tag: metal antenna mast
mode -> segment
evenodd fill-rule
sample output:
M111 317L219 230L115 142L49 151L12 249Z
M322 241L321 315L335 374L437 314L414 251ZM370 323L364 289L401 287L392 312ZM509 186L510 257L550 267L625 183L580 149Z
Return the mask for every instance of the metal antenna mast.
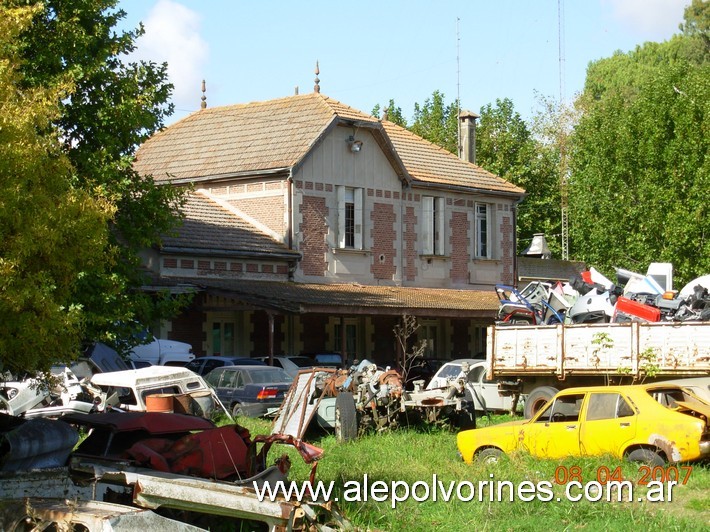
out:
M563 116L565 96L564 79L564 0L558 0L558 49L559 71L560 107L558 114L559 118L559 145L560 151L559 178L561 209L561 229L562 251L561 256L562 260L569 260L569 239L568 216L568 187L567 164L566 141L566 131L562 130L565 126Z
M460 113L461 109L460 100L460 56L459 52L460 48L460 43L459 24L460 18L457 16L456 23L456 40L457 38L456 47L457 73L457 149L459 158L461 158L463 149L461 141L461 126Z

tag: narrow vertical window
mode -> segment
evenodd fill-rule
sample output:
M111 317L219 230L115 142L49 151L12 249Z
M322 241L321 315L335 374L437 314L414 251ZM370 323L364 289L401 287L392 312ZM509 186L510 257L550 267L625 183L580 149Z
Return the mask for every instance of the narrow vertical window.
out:
M485 204L476 204L475 209L476 243L475 256L478 258L489 258L489 240L490 236L489 231L489 217L488 206Z
M363 200L363 189L338 186L337 189L338 211L338 247L343 248L358 249L362 249L362 222Z
M438 198L427 196L422 196L422 214L421 239L423 248L421 252L425 255L444 255L444 223L445 219L444 204L444 198Z

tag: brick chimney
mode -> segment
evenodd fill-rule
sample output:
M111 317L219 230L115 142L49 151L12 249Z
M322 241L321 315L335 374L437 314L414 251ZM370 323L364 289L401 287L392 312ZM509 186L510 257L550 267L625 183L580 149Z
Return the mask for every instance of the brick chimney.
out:
M459 117L460 139L461 144L459 147L459 157L464 160L476 164L476 156L475 135L476 121L480 116L470 111L461 110Z

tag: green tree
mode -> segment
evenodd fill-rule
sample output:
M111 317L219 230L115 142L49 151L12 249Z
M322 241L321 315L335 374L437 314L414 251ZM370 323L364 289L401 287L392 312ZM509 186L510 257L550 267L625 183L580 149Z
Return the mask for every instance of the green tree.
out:
M379 117L384 110L384 118L404 128L407 128L407 122L404 116L401 108L396 105L392 98L383 110L378 103L372 110L372 116Z
M71 359L76 355L82 335L82 309L75 301L78 280L88 271L100 272L107 257L106 225L113 212L112 205L98 192L91 194L71 186L74 169L62 150L57 129L51 124L61 115L57 103L71 96L72 84L58 77L53 85L18 91L23 81L16 43L20 32L27 27L39 8L11 9L4 5L0 9L0 323L0 371L46 371L53 361Z
M426 99L422 106L415 102L413 122L408 129L423 138L444 148L454 154L458 154L458 100L446 106L444 94L435 90L431 98Z
M489 104L482 107L480 113L480 121L476 134L476 148L477 164L489 171L504 178L526 190L528 195L518 207L517 227L520 252L528 245L535 233L545 233L552 252L559 257L560 245L559 237L561 224L560 203L560 152L557 140L556 109L547 101L545 112L538 115L535 121L536 136L516 110L512 101L506 98L496 100L495 106Z
M610 272L615 265L644 271L651 261L673 262L677 283L683 283L710 270L710 244L705 233L709 211L707 197L710 186L710 162L708 158L710 94L710 48L703 44L708 38L708 9L699 10L695 1L686 11L686 31L663 43L648 43L627 54L619 53L590 65L584 91L579 101L582 115L572 138L570 193L570 232L575 252L587 262Z
M64 151L74 167L73 184L78 189L109 198L117 208L109 223L110 237L104 249L107 259L106 268L87 272L80 278L80 288L75 295L77 304L84 309L87 338L107 340L127 332L115 329L122 326L133 327L135 321L148 324L172 314L180 302L168 297L156 297L139 289L147 281L140 267L139 251L159 243L160 236L174 228L183 195L177 188L157 186L151 178L139 176L132 168L132 159L138 145L164 125L164 119L172 113L173 107L168 102L173 87L167 82L167 65L148 62L127 62L127 55L135 49L135 41L143 32L142 26L133 31L118 32L114 29L126 13L116 8L117 0L46 0L28 28L21 34L19 44L23 58L24 87L50 86L59 79L70 79L74 87L73 93L60 101L60 113L55 122L61 133ZM24 5L28 0L3 0L7 5Z

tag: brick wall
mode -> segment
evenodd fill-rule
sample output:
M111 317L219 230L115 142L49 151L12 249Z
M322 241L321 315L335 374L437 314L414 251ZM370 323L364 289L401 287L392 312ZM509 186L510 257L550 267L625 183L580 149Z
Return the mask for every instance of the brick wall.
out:
M404 267L403 278L409 281L415 281L417 272L416 269L417 247L417 235L416 230L417 218L414 206L407 206L404 213L403 230L405 267Z
M283 196L267 196L265 197L249 197L237 198L229 201L229 203L239 210L263 224L279 234L285 234L286 230L285 223L285 209Z
M450 224L451 263L450 278L453 284L468 284L468 266L470 258L469 251L471 239L469 233L469 226L468 217L466 212L452 212Z
M328 229L326 223L328 215L328 209L325 202L325 198L310 196L304 194L300 209L302 221L298 231L302 236L300 247L303 257L300 263L304 275L319 276L324 276L327 267L325 257L328 249L326 238Z
M371 271L375 279L392 279L396 272L395 260L396 256L396 231L395 229L396 217L393 204L375 203L371 212L372 230L372 248L373 262L371 266Z
M190 306L183 311L180 315L172 320L171 325L171 330L168 335L168 339L178 341L185 342L191 345L196 356L204 356L203 343L206 339L203 330L203 326L205 314L200 310L204 304L204 294L200 293L195 295Z
M513 234L514 228L512 224L512 216L509 214L502 216L500 225L501 243L501 251L502 265L501 282L505 284L514 284L513 259Z

